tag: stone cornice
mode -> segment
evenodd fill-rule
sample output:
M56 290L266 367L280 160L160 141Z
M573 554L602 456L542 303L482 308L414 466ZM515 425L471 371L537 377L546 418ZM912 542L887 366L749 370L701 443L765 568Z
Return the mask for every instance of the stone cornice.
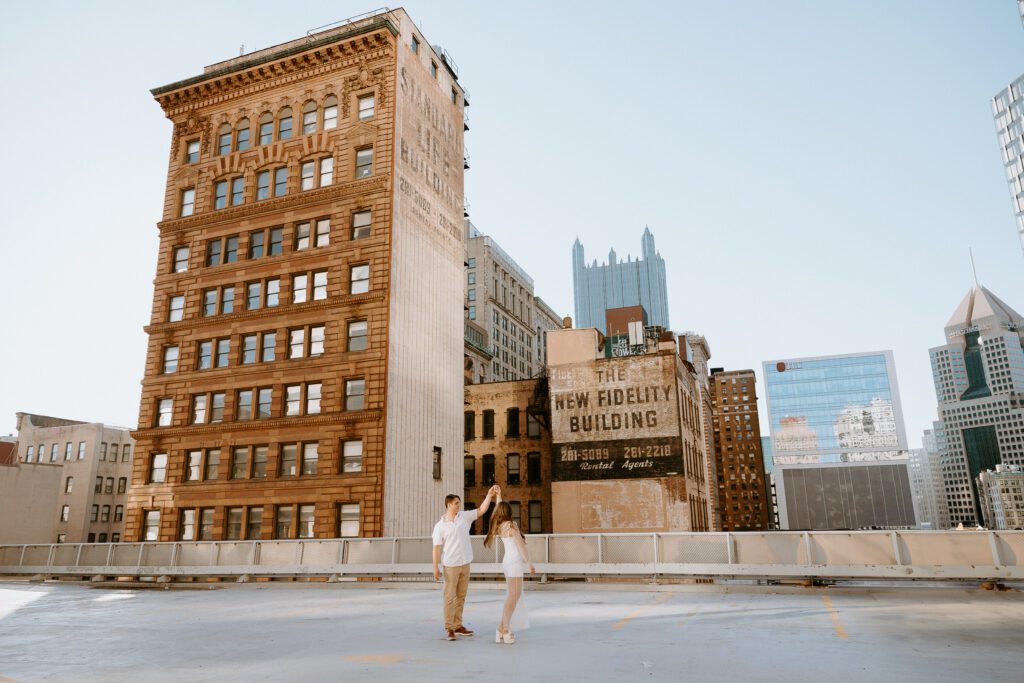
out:
M384 412L376 409L358 410L312 416L298 416L256 420L227 422L179 427L161 427L138 429L130 433L135 440L144 439L158 441L162 438L172 438L192 436L207 436L221 434L236 434L243 437L248 432L265 433L269 429L303 427L348 426L363 423L381 421Z
M157 224L160 234L164 236L199 228L204 228L223 223L232 223L244 218L258 218L265 215L302 207L319 202L327 202L387 190L390 182L390 173L380 173L369 178L350 181L346 183L325 188L292 193L283 197L268 199L233 207L206 212L188 217L163 221Z
M347 294L316 301L257 309L250 311L245 310L235 313L190 319L174 322L165 322L144 326L143 331L150 335L158 333L182 331L191 333L205 328L224 329L227 322L231 323L269 318L278 318L285 314L297 314L320 310L351 307L383 300L386 292L382 289L362 294Z
M225 66L200 75L153 89L152 93L168 116L229 97L244 94L273 85L309 76L312 69L323 71L346 63L353 64L369 57L368 53L379 51L383 54L389 54L393 48L393 39L399 35L398 27L385 15L371 22L307 42L294 41L277 51L267 54L258 53L250 59L232 60ZM384 30L392 36L385 36Z

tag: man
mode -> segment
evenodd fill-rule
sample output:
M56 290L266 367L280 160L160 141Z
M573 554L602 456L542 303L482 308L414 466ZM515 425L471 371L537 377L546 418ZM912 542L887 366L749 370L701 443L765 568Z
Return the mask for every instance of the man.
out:
M435 581L440 579L439 562L444 565L444 620L447 640L454 641L457 636L472 636L474 632L466 628L462 621L463 608L467 591L473 555L469 531L472 524L488 510L494 496L498 494L499 488L495 484L488 492L481 506L475 510L460 512L461 500L458 495L452 494L445 497L446 512L433 528L433 573Z

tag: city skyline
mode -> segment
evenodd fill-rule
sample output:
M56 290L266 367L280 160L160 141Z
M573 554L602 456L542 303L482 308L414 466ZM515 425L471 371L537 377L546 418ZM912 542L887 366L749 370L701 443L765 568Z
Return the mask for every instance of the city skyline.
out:
M990 98L1022 71L1020 22L1015 6L956 2L766 8L750 1L726 8L663 5L649 46L633 44L617 63L599 66L583 55L606 48L620 31L610 5L597 5L585 14L528 3L504 25L489 29L486 9L443 3L405 5L427 34L451 52L474 99L467 142L475 168L466 181L474 216L536 280L536 291L561 315L573 310L569 247L576 235L595 248L633 252L637 225L650 224L666 263L671 317L677 330L698 329L714 348L713 366L760 369L762 360L893 348L912 446L936 416L927 351L949 310L972 282L967 248L974 245L981 283L1021 308L1020 257L991 115ZM4 290L18 295L5 309L9 329L0 368L7 391L0 402L0 433L13 432L17 410L132 427L137 422L158 218L170 129L147 90L239 53L273 45L319 25L370 9L359 4L310 4L301 16L268 23L260 10L233 24L230 8L210 8L200 25L186 2L182 13L160 18L128 4L112 3L104 9L17 7L1 31L11 58L47 36L53 49L39 52L40 69L12 73L12 87L26 101L52 101L55 86L37 74L56 71L73 56L82 73L61 83L62 96L77 103L75 125L97 149L74 154L60 135L11 137L11 164L1 169L11 251L1 277ZM529 30L555 45L570 29L573 48L552 57L520 51L514 61L494 50L493 29L512 38ZM525 107L540 72L558 85L544 107ZM638 98L611 84L631 83L656 97ZM76 27L98 15L104 20L96 32L80 33ZM1 115L6 130L24 129L10 110ZM159 18L168 30L155 35L145 28ZM508 187L537 201L512 202ZM737 159L742 159L745 183L736 181ZM66 162L58 174L45 171L58 160ZM611 130L611 145L597 144Z

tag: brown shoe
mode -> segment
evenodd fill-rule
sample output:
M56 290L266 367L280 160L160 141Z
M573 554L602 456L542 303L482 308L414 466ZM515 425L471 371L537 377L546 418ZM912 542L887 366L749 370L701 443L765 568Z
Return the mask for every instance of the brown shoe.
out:
M455 641L456 639L455 631L451 630L453 629L448 629L447 632L446 639L450 641Z
M455 635L464 636L473 636L474 632L468 629L463 626L461 626L453 630Z

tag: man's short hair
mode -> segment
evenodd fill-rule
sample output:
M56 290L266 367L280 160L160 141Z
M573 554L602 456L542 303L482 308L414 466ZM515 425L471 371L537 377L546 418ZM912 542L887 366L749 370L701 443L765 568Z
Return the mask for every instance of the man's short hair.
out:
M461 500L460 496L456 494L450 494L445 497L445 507L447 507L450 503L456 500Z

